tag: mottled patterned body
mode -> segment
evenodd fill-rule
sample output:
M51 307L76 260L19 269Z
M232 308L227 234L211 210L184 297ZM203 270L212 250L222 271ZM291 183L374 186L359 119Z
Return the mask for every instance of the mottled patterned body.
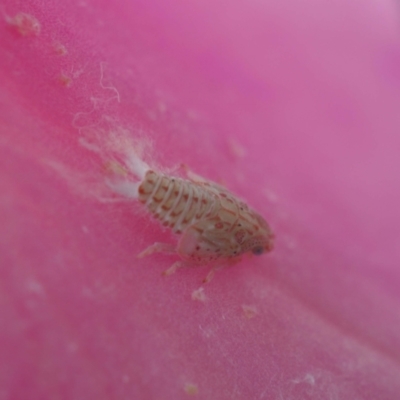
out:
M163 225L182 235L175 251L185 260L197 264L229 259L233 260L248 252L259 254L272 249L272 232L262 217L223 187L208 181L195 179L188 180L172 177L148 170L138 189L138 198ZM163 251L160 247L165 245L159 245L154 251Z

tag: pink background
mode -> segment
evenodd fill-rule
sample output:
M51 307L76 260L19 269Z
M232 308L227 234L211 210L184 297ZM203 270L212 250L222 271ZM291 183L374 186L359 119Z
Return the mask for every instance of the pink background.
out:
M68 1L2 0L0 38L0 399L187 399L347 399L395 400L400 398L400 156L400 64L399 7L395 1L319 0L226 1L146 0L74 0ZM106 202L105 159L81 144L89 137L102 153L108 155L107 140L114 135L147 144L146 161L166 169L185 162L197 173L223 183L263 214L276 232L275 252L220 272L204 289L204 301L192 300L192 292L199 288L207 268L187 269L165 279L160 275L175 259L164 254L137 261L136 254L155 241L175 241L132 202ZM22 12L36 18L41 29L24 36L15 25L15 15Z

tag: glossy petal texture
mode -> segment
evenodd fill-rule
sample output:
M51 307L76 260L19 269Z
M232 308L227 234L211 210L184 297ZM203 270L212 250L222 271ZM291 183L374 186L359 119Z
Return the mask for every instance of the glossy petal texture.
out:
M394 400L400 398L400 178L400 73L399 10L396 1L321 0L293 1L79 0L3 0L0 42L0 399L167 399L337 399ZM251 259L216 274L212 282L198 289L208 269L185 269L168 278L160 275L175 259L163 254L139 260L134 256L155 241L172 241L176 238L163 231L132 201L114 201L105 180L110 169L118 172L112 146L127 149L133 144L144 147L145 160L160 168L172 168L183 161L197 173L223 183L266 217L276 234L275 250L269 255Z

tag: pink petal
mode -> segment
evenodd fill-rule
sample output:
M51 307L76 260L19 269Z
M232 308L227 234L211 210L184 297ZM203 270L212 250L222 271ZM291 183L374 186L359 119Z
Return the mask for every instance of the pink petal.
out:
M4 0L0 39L0 165L0 399L184 399L192 395L200 399L400 399L400 250L399 241L400 51L397 3L386 1L198 1L160 0L70 1ZM217 273L212 282L200 289L207 268L181 270L166 279L160 275L176 258L159 254L137 261L136 254L155 241L173 241L177 238L162 230L133 200L111 203L106 178L113 161L109 146L120 144L127 152L131 143L146 145L146 160L158 168L171 168L185 162L197 173L224 184L261 212L273 226L277 238L274 252Z

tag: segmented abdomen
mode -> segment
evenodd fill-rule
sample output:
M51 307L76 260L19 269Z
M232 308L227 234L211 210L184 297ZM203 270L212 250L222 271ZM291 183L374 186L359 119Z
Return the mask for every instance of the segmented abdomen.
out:
M155 218L159 219L164 226L168 226L176 233L182 233L186 228L202 218L207 218L213 215L217 210L219 202L218 198L215 194L199 184L192 183L192 182L159 174L149 169L146 174L138 189L139 201L146 205Z

